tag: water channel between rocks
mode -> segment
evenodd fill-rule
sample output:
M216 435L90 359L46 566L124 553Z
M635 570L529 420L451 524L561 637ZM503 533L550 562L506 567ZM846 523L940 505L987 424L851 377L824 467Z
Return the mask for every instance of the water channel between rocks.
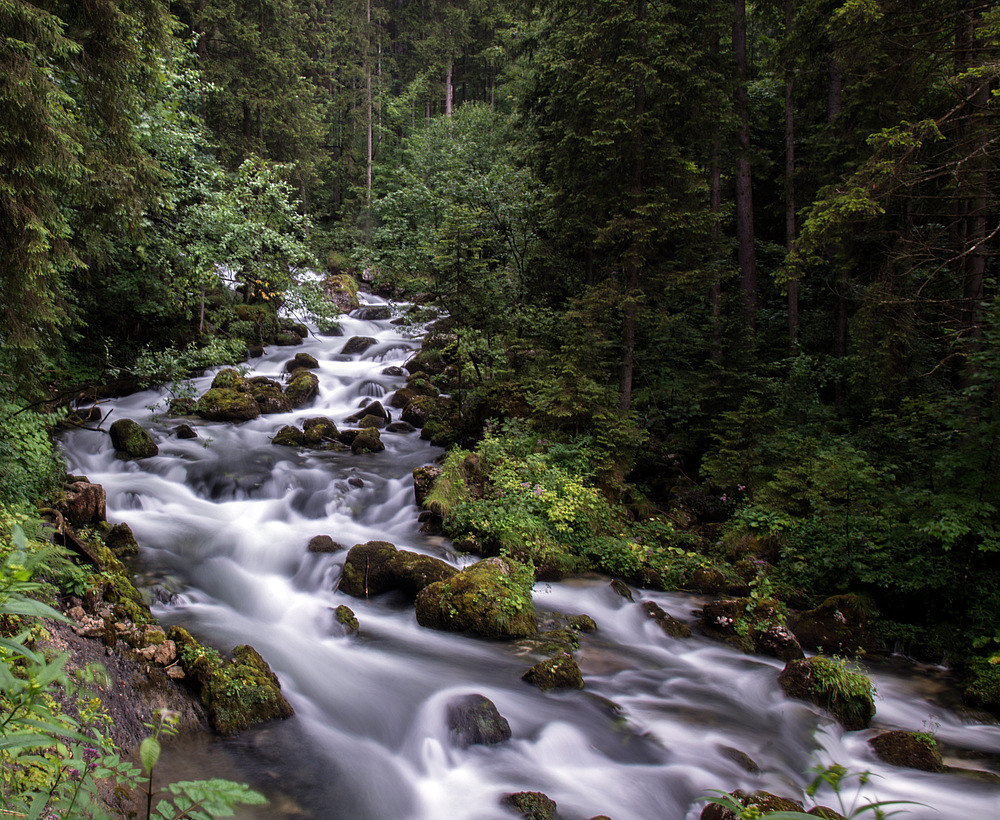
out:
M888 728L919 730L934 724L948 764L993 772L1000 749L1000 725L981 722L940 705L936 670L894 672L875 667L878 712L871 730L846 734L809 704L787 699L777 685L779 662L738 653L704 639L668 639L643 612L596 577L535 586L536 609L592 615L600 629L583 637L577 656L585 676L585 690L544 694L519 679L533 661L509 645L419 628L412 604L391 595L362 601L334 591L346 553L312 554L306 548L311 537L325 533L346 546L377 539L463 565L474 559L453 554L447 540L419 533L411 472L441 454L415 433L384 433L385 452L367 456L272 446L270 439L282 426L325 414L341 425L364 402L390 395L405 379L383 372L408 360L420 341L388 322L343 317L344 337L311 337L299 348L274 347L248 364L254 374L279 378L286 360L302 351L319 360L320 394L309 407L240 424L196 422L199 439L180 440L170 431L181 422L164 416L166 390L148 391L111 402L112 418L134 418L153 432L160 455L138 461L117 460L108 436L79 429L61 439L70 470L106 487L109 521L129 523L142 547L141 577L178 593L154 610L165 624L179 624L221 651L249 642L275 670L297 715L226 740L214 739L175 747L166 764L177 777L221 776L248 782L268 795L272 805L239 817L340 820L511 820L500 797L514 791L542 791L554 799L564 820L583 820L602 813L616 820L693 820L703 809L697 799L711 789L759 788L799 798L814 765L835 763L877 775L865 794L881 799L919 801L901 816L951 820L1000 818L1000 787L956 774L931 774L885 766L872 756L866 739ZM510 723L514 738L500 745L459 748L448 738L447 702L470 692L488 696ZM653 600L676 617L691 623L699 598L636 590L636 600ZM351 606L361 623L360 632L348 636L333 614L339 604ZM363 355L340 355L346 340L355 334L378 339ZM726 749L743 751L760 766L759 773L746 772ZM199 395L210 385L212 373L195 380Z

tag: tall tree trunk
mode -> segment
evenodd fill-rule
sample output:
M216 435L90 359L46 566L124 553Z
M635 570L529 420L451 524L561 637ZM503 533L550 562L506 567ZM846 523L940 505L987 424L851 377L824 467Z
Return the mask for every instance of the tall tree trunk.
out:
M364 46L365 50L365 64L367 120L366 124L367 134L366 187L366 206L370 206L372 201L373 169L374 150L373 137L374 116L373 101L371 50L371 0L366 0L366 22L367 22Z
M710 356L713 362L721 363L723 359L722 290L723 265L721 260L723 247L721 218L722 214L722 171L721 167L722 147L721 135L718 130L713 130L710 166L710 211L712 220L711 233L712 261L712 275L710 293L711 327ZM720 39L717 35L711 42L710 53L714 62L718 57L720 50Z
M631 406L634 369L634 360L638 303L640 296L640 270L642 262L643 227L639 223L641 219L640 211L644 194L644 162L643 157L644 143L643 120L645 113L645 86L643 77L637 73L634 96L635 106L635 128L633 136L634 161L632 187L632 234L625 261L627 287L623 309L623 341L620 397L620 408L627 412ZM646 36L642 26L646 17L646 0L637 0L636 9L637 24L640 28L638 60L642 61L645 57Z
M453 112L454 89L453 82L454 63L452 58L449 56L446 70L445 85L445 116L451 117Z
M735 0L732 35L737 77L735 104L738 126L738 146L735 174L736 198L736 226L737 254L740 277L741 307L745 325L755 331L757 324L758 294L754 239L754 222L750 152L751 147L749 97L747 89L748 64L746 42L746 0Z
M794 74L789 60L785 70L785 196L786 252L789 256L794 252L796 235L795 167L794 91ZM788 273L787 287L788 303L788 328L790 345L794 348L797 338L799 327L798 271L790 269ZM785 0L785 39L791 38L794 21L794 0Z
M848 291L849 285L846 262L841 260L844 255L841 249L831 247L828 251L829 258L838 260L835 289L836 301L836 354L839 359L846 359L848 346ZM836 125L842 111L842 77L840 65L835 56L831 56L828 63L828 106L827 119L830 126ZM835 406L842 407L844 396L844 380L839 378L834 383Z

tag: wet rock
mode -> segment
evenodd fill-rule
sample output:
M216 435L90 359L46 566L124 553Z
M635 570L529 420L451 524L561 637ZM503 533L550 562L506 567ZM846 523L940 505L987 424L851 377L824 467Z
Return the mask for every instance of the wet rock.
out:
M445 581L457 574L458 570L444 561L432 556L401 550L389 559L386 570L390 578L393 588L415 597L419 592L430 584Z
M354 476L350 476L347 481L350 486L356 489L364 488L365 482L360 477Z
M178 426L174 432L175 436L180 439L194 439L199 437L197 431L189 425L185 423Z
M342 355L356 355L364 353L370 347L376 344L377 340L371 337L366 337L356 336L350 338L341 351Z
M667 636L677 638L686 638L691 636L691 629L685 624L673 617L654 602L650 601L645 601L641 605L648 617L656 622Z
M791 622L796 636L803 646L833 654L855 655L876 650L879 646L868 628L869 620L876 613L870 602L855 594L835 595L827 599L818 607L800 615Z
M279 346L295 346L303 344L304 339L301 335L293 331L281 331L275 334L274 343Z
M351 449L354 454L373 453L380 452L385 450L385 446L381 439L378 428L373 427L369 427L362 430L356 435L351 443Z
M358 412L348 417L345 421L349 424L357 424L365 418L370 416L381 420L386 423L390 418L388 413L380 402L376 400L371 402L366 405ZM362 428L367 425L361 424Z
M397 421L390 424L386 427L386 432L397 433L412 433L416 431L415 427L407 422L401 421Z
M300 447L305 445L305 437L304 432L293 426L287 425L280 429L276 435L272 438L272 444L282 446Z
M393 377L405 377L405 372L401 367L395 366L391 366L386 368L382 372L382 374Z
M512 734L509 722L499 712L493 702L484 696L477 694L469 694L449 702L447 709L447 722L456 746L463 749L473 745L495 745L509 740Z
M394 544L383 541L371 541L363 544L354 545L347 554L340 581L339 591L354 597L363 598L384 593L394 588L395 578L387 569L388 564L398 551Z
M907 767L930 772L942 772L946 769L934 738L923 734L905 731L889 731L869 739L868 743L883 762L896 766Z
M327 417L313 417L303 421L303 433L306 446L315 447L324 442L331 442L339 440L340 432L335 422Z
M597 631L597 624L591 616L584 614L574 615L569 617L568 622L569 627L577 632L590 633Z
M112 424L109 430L113 446L120 456L126 458L142 458L156 456L158 452L158 448L149 433L135 421L131 419L119 419Z
M122 522L111 527L104 539L106 545L118 559L131 556L137 555L139 551L139 546L131 529L127 523Z
M450 631L466 632L496 639L521 638L535 634L537 627L531 595L534 578L530 569L510 559L494 557L479 562L459 572L446 581L433 582L417 595L416 608L417 621L421 626Z
M439 409L439 399L429 396L417 396L407 403L401 415L401 419L417 428L423 428L431 417Z
M354 318L366 321L374 321L387 320L391 318L391 311L388 305L370 305L363 306L351 311L350 315Z
M316 358L309 354L300 352L296 354L294 358L286 362L285 367L285 371L292 372L298 368L315 369L319 369L319 364Z
M223 735L232 735L259 723L290 717L294 714L294 710L282 694L279 681L263 658L249 644L234 648L232 662L221 666L215 670L202 691L202 699L208 709L210 722L215 730Z
M106 520L106 493L103 486L99 484L93 484L85 480L72 482L65 491L65 501L62 507L66 518L74 528L79 528Z
M558 820L557 809L557 804L543 793L539 792L519 792L506 795L501 803L511 808L525 820Z
M744 652L768 655L786 661L802 658L804 654L795 637L784 624L782 611L778 602L771 599L753 600L747 598L716 600L705 605L701 614L701 624L709 634Z
M319 388L319 378L308 369L302 368L292 373L285 391L285 395L293 408L299 408L314 400L318 394Z
M425 465L413 469L414 493L416 505L422 507L426 499L433 488L434 484L442 473L442 467L435 465Z
M633 593L626 583L618 579L613 579L609 585L615 593L633 603L634 601Z
M317 535L310 540L307 547L308 551L314 553L332 553L341 551L345 549L343 545L335 541L328 535Z
M233 368L224 368L215 375L210 388L217 389L233 389L245 392L249 392L249 387L245 378L239 371Z
M358 631L360 624L354 612L348 606L341 605L336 608L335 615L337 622L343 625L348 633L353 633Z
M322 287L325 294L341 313L347 314L359 307L357 282L349 274L341 273L334 273L323 282Z
M425 340L425 346L403 365L406 371L412 374L422 372L430 376L441 375L448 365L440 351L427 346Z
M730 793L734 799L747 809L756 809L758 813L752 816L764 816L770 812L804 812L801 804L795 801L777 796L765 791L759 791L749 794L741 789ZM700 820L739 820L739 816L729 809L717 803L709 803L701 813Z
M262 414L274 414L288 412L292 409L291 401L286 397L280 383L265 377L255 377L248 380L249 391L258 405Z
M839 661L821 656L810 658L789 661L779 676L779 683L786 694L790 697L807 700L828 711L849 731L859 730L867 727L875 713L870 680L862 673L847 669Z
M203 395L196 406L196 411L199 416L211 421L234 422L242 422L255 419L261 414L259 406L250 393L234 388L212 388Z
M584 685L583 677L579 666L570 653L562 653L554 657L537 663L522 675L522 679L544 691L549 691L555 689L582 689Z

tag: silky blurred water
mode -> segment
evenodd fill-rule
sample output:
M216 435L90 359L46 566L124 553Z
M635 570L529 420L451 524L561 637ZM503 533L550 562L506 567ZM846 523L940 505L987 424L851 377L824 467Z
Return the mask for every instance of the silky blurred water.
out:
M535 586L536 609L592 615L600 629L582 637L578 658L586 681L584 691L542 693L519 678L534 661L510 645L423 629L416 624L413 605L392 595L360 601L335 591L345 554L312 554L305 546L322 533L347 546L377 538L460 565L471 560L453 553L447 540L419 533L411 472L442 454L413 433L382 433L386 452L361 456L272 446L270 439L282 426L323 414L340 425L364 403L389 397L405 380L385 370L403 364L419 347L419 340L391 323L343 317L344 337L311 337L299 348L276 348L248 363L254 374L281 379L285 362L301 351L319 360L320 395L309 407L236 425L192 420L200 438L181 441L172 432L182 421L165 417L166 389L148 391L107 403L105 429L117 418L133 418L149 429L160 447L159 456L137 461L118 460L105 433L75 429L61 439L71 470L105 486L110 522L127 521L142 547L138 575L160 597L155 612L167 624L178 623L221 651L249 642L270 662L297 714L290 720L259 727L230 740L200 739L175 748L164 764L178 776L223 776L246 781L268 793L272 805L240 817L339 820L491 820L512 817L499 801L509 791L542 791L554 799L564 820L605 814L616 820L681 820L699 817L708 789L762 789L801 798L812 766L835 763L877 775L864 793L870 799L918 801L900 816L916 818L1000 818L1000 788L956 774L928 774L886 766L874 758L866 741L880 730L935 728L950 764L996 772L1000 726L945 707L942 670L875 666L878 712L872 729L847 734L811 705L785 698L777 684L779 662L740 654L704 639L669 639L644 614L639 601L652 600L676 617L692 623L699 598L638 590L632 604L597 576ZM459 748L450 741L445 715L449 701L468 692L486 695L510 722L514 737L502 745ZM362 628L349 636L333 615L341 603L354 609ZM347 338L370 335L378 341L361 355L342 355ZM726 749L744 751L761 769L753 775L736 764ZM195 380L199 396L211 384L212 372Z

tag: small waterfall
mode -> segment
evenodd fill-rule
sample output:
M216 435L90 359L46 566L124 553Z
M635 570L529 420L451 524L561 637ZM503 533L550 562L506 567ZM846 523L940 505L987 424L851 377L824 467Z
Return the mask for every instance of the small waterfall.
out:
M370 297L370 304L342 319L343 337L312 336L293 351L309 353L319 362L320 397L309 407L236 425L194 421L200 439L180 440L172 432L179 422L156 414L167 393L159 389L116 400L106 409L144 424L158 441L161 454L135 463L116 459L108 438L86 431L69 431L61 441L72 471L105 485L109 520L129 522L142 546L140 571L157 597L156 613L167 624L178 623L221 650L249 642L269 661L297 712L293 719L252 729L234 739L194 740L162 762L174 777L222 776L245 781L268 792L270 807L240 813L245 820L511 820L499 800L510 791L542 791L552 797L567 820L605 814L616 820L695 820L708 789L761 789L799 797L814 765L836 763L877 774L865 793L874 798L919 801L903 816L915 818L984 818L998 816L999 787L951 774L929 774L886 766L875 759L866 740L885 728L919 729L930 719L944 747L972 751L954 764L993 771L1000 748L1000 727L943 706L935 669L908 675L875 667L878 712L874 729L846 734L810 704L787 699L777 685L778 661L743 655L708 640L668 638L646 618L638 601L651 601L689 623L700 598L638 590L636 603L627 602L597 576L535 586L538 610L590 614L599 631L582 637L578 657L587 683L583 691L545 694L520 681L531 661L511 646L419 627L411 604L391 596L359 601L336 591L345 553L311 554L309 539L324 533L345 546L378 539L460 564L446 540L419 532L411 471L442 454L414 433L383 433L386 452L364 456L272 446L270 439L280 427L322 414L341 424L363 404L387 396L406 382L402 366L420 342L391 323L388 304ZM468 694L485 694L511 724L512 739L499 745L460 748L451 741L444 714L451 699ZM275 346L248 364L256 374L279 379L292 352ZM353 608L362 627L348 636L333 615L341 603ZM351 336L372 337L377 343L358 356L341 353ZM753 774L739 765L733 749L752 757L761 770ZM212 373L194 380L200 395L211 384Z

